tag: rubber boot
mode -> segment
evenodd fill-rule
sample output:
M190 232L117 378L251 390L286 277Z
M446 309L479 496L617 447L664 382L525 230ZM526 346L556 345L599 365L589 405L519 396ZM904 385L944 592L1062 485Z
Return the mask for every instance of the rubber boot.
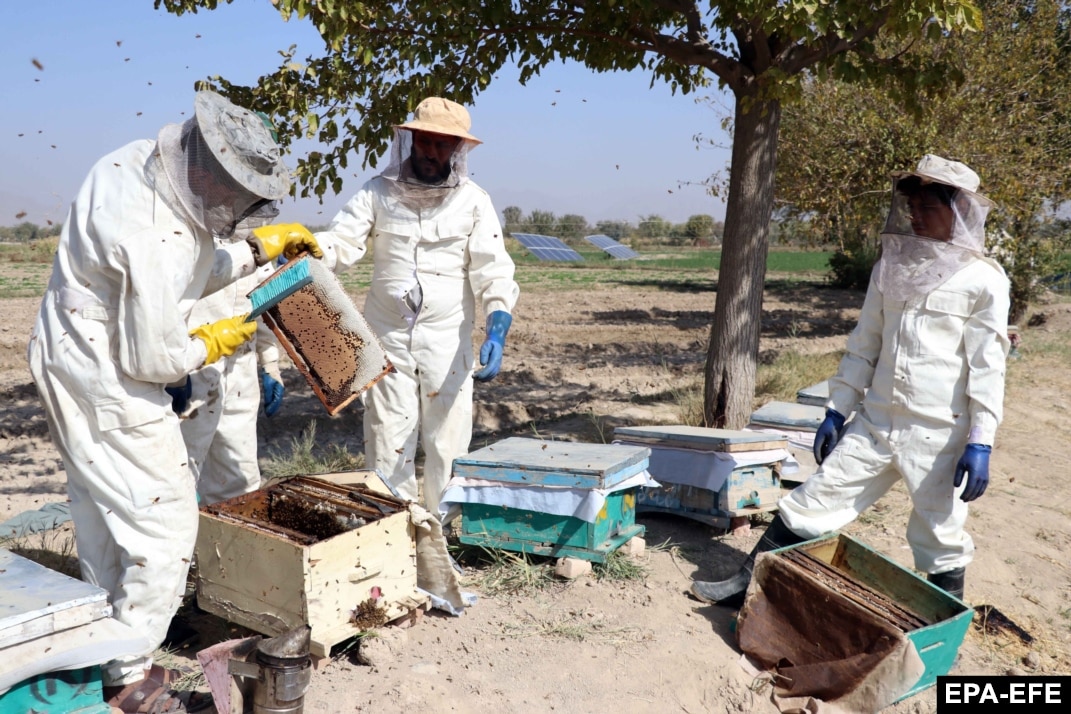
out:
M737 572L729 578L721 581L694 581L690 592L700 601L711 604L717 603L728 606L739 606L743 601L743 597L750 583L756 557L760 553L797 544L805 540L789 529L778 514L767 528L765 532Z
M929 574L927 578L929 582L940 588L958 599L962 600L964 593L965 569L963 566L946 572L935 574Z

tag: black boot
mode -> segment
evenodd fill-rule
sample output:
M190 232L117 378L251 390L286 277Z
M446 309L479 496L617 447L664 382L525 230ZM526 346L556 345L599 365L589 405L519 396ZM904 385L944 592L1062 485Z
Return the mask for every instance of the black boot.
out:
M937 574L929 574L927 577L929 582L940 588L958 599L962 600L964 593L965 570L964 566L956 569Z
M767 528L765 532L737 572L729 578L721 581L694 581L691 588L691 593L702 602L713 604L717 603L728 606L739 606L750 582L756 557L760 553L797 544L806 540L797 535L787 527L778 514Z

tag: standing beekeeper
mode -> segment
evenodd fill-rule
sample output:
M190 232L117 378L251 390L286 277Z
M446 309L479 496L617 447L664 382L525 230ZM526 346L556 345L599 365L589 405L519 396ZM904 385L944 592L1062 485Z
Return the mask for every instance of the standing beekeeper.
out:
M894 175L892 206L882 234L882 254L873 271L861 314L831 386L825 419L816 434L814 453L820 469L779 502L779 513L741 569L728 580L693 583L692 593L704 602L738 602L748 585L756 554L836 531L852 521L902 479L914 504L906 530L915 565L934 584L959 598L963 598L965 568L973 558L974 544L965 529L969 503L984 494L989 481L989 457L1002 415L1010 287L1002 267L984 255L984 223L992 202L978 193L979 176L965 164L926 154L912 173ZM855 410L857 416L845 427L845 419Z
M362 258L371 239L374 265L363 313L396 368L363 394L365 407L363 426L366 464L378 470L402 498L418 501L415 462L418 440L424 448L423 503L430 512L437 514L441 495L451 474L453 460L468 451L472 433L473 381L493 380L501 368L502 353L519 291L497 214L487 193L468 178L467 155L480 141L470 133L470 116L463 106L444 98L430 97L418 104L412 121L395 127L390 163L384 172L368 181L333 219L326 232L316 234L328 266L341 271ZM479 350L479 370L472 342L478 306L486 317L486 336Z
M320 253L311 234L295 225L260 228L245 241L216 247L213 237L230 235L244 216L263 202L288 195L291 180L278 146L259 117L206 90L196 94L194 118L161 128L156 140L137 140L103 157L92 168L72 204L60 237L50 280L28 346L29 365L46 410L51 436L63 459L83 579L109 591L114 617L145 636L151 647L142 655L110 661L102 668L107 702L123 712L168 711L181 704L169 686L176 674L152 663L151 653L164 639L171 619L180 604L193 551L198 518L194 484L179 424L166 388L184 383L189 372L231 354L254 334L255 324L237 314L191 330L186 321L196 300L284 254Z
M171 389L174 410L182 417L181 427L201 504L210 504L248 493L261 487L261 475L258 463L257 419L262 404L265 416L272 417L280 408L285 391L279 366L280 356L279 343L269 328L258 318L255 337L237 348L233 354L191 372L188 384L178 389ZM195 304L188 322L192 326L207 324L224 315L248 313L252 307L247 294L273 272L273 264L265 264L254 273L201 298ZM245 239L252 229L271 223L279 214L278 206L270 202L264 204L240 222L231 238L217 238L217 246Z

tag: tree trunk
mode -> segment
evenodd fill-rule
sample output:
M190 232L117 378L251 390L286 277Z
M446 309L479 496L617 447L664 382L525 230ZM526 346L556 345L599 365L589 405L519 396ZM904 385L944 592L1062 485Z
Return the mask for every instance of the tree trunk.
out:
M758 100L744 92L736 96L733 144L724 234L715 308L704 375L704 423L709 427L739 429L746 425L753 410L761 321L761 311L768 246L769 224L773 208L777 141L781 112L778 100Z

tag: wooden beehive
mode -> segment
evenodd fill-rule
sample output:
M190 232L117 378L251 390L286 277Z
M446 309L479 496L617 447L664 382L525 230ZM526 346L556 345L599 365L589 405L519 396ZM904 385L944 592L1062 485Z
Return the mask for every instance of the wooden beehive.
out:
M557 557L567 556L604 563L608 555L632 538L643 535L646 527L635 524L635 506L639 486L609 492L593 523L574 517L504 506L478 503L462 503L462 543ZM519 437L511 437L455 460L453 470L455 476L523 486L580 489L610 489L647 469L649 449L641 446L546 441Z
M614 432L615 439L624 443L647 444L651 449L649 471L660 486L641 488L637 500L637 511L674 514L721 528L729 528L733 519L775 510L782 492L778 462L737 466L720 482L697 484L702 478L700 473L680 473L678 462L671 458L682 449L692 453L690 461L696 472L713 472L715 454L741 455L748 452L787 448L788 441L784 436L750 431L720 429L680 425L617 427Z
M816 582L821 582L903 631L914 645L925 667L924 673L910 690L900 698L906 698L935 684L937 677L947 674L952 666L973 617L973 608L858 540L844 534L834 534L773 551L775 555L792 560L808 571Z
M389 494L374 470L338 474L296 477L254 492L202 508L196 549L198 605L204 610L268 636L278 635L305 624L312 628L312 654L327 657L333 645L427 605L428 597L417 590L415 533L407 503Z

